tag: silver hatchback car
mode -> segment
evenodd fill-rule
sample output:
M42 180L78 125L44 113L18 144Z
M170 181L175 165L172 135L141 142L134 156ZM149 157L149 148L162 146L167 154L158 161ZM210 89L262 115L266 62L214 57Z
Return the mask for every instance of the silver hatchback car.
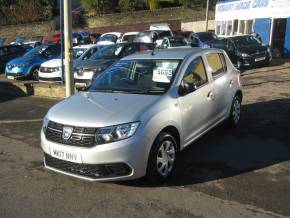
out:
M174 170L178 153L193 142L218 124L225 120L232 126L238 125L240 119L242 96L240 80L240 72L234 67L226 54L223 50L191 48L192 49L177 49L138 53L127 57L115 63L95 80L87 91L81 92L53 106L45 116L41 133L41 146L44 152L44 159L45 167L53 171L92 181L125 180L140 178L145 176L150 182L160 182L168 178Z

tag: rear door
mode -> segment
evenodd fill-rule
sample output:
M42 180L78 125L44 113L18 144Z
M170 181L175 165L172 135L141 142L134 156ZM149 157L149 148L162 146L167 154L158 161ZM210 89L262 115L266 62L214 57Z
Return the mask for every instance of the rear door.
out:
M211 74L212 83L213 87L214 101L214 109L216 116L217 120L221 119L223 117L227 114L228 108L228 104L232 101L231 96L230 88L231 84L231 82L226 62L226 60L223 53L215 52L211 52L205 55L207 61L209 73Z

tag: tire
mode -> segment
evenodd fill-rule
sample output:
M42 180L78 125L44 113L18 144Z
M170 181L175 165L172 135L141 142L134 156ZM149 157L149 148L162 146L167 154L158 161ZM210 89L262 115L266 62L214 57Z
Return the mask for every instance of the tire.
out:
M241 98L237 95L236 95L233 100L231 108L230 115L228 119L228 123L230 127L235 127L239 125L241 117Z
M147 166L147 170L145 178L151 183L159 183L163 182L171 176L175 166L177 154L177 146L176 141L172 135L168 133L164 132L161 132L157 137L154 142L150 152Z
M38 81L39 80L39 76L38 69L36 68L34 69L33 69L31 73L31 77L33 80Z

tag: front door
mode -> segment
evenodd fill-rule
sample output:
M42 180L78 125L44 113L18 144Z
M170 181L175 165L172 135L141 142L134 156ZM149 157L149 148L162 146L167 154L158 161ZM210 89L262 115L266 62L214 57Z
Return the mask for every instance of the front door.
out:
M184 143L189 142L209 127L212 122L214 114L212 110L213 104L213 90L211 84L209 83L208 76L206 72L204 63L202 58L199 57L192 60L184 74L183 78L183 82L192 87L192 91L189 92L183 96L179 96L179 104L181 109L182 115L182 126L184 134Z

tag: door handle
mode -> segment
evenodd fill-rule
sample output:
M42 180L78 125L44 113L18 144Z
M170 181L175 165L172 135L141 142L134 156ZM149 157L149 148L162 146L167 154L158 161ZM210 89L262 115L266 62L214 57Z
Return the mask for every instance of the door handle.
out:
M214 100L214 95L212 91L210 91L207 96L207 99L210 100Z
M234 81L232 80L230 80L229 86L232 87L234 83Z

